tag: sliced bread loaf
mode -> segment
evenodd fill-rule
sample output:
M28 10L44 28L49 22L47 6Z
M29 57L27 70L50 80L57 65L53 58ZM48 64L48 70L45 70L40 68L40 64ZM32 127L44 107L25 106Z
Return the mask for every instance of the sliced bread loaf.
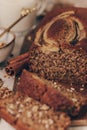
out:
M34 78L36 77L32 75L34 74L28 74L28 72L23 72L22 77L21 75L22 80L19 82L21 82L19 87L23 89L19 91L22 91L36 99L37 99L47 104L56 109L68 111L68 113L72 113L72 115L77 114L87 105L86 101L87 99L87 64L87 19L85 14L87 13L87 9L83 8L79 8L72 7L68 8L57 8L48 13L37 28L36 33L33 44L29 51L29 59L28 63L29 67L29 71L36 74L38 78Z
M52 107L57 110L65 111L69 114L74 116L79 114L79 112L83 109L84 112L84 107L87 106L87 89L83 87L79 87L79 88L76 86L70 86L66 84L57 83L52 81L49 81L39 77L39 76L33 73L31 73L25 70L24 69L20 78L20 80L17 87L18 91L24 93L24 94L29 96L33 98L42 102L43 103L45 103L51 107Z
M15 96L12 91L11 93L10 91L9 97L10 96L10 97L3 100L3 99L1 95L0 96L0 114L1 118L5 119L5 120L18 130L49 130L66 130L70 123L70 119L65 113L61 112L55 112L48 106L44 104L42 104L27 96L21 95L19 93L15 93ZM9 90L6 89L7 93L9 93ZM10 94L12 93L12 95L11 97ZM2 91L0 88L0 92ZM3 92L4 94L4 90L3 88ZM6 94L2 96L4 96L6 96Z

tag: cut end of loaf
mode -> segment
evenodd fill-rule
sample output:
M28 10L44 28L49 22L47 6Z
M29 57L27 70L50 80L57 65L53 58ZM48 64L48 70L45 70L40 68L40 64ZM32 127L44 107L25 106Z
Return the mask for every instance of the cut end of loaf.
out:
M23 93L23 94L27 95L48 105L51 107L52 107L56 110L66 111L69 114L73 116L74 116L78 115L82 107L86 105L86 100L82 94L77 91L76 92L76 88L63 84L50 81L44 79L39 77L39 76L33 73L31 73L25 70L23 70L22 75L21 75L19 83L17 87L18 91Z

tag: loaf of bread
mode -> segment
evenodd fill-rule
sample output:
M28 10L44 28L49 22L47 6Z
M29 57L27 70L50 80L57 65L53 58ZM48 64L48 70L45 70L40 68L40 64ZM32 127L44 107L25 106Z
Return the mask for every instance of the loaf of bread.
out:
M84 112L84 108L87 104L87 19L86 15L87 13L87 9L70 7L71 8L59 8L55 9L48 13L36 30L36 34L32 46L29 51L29 60L28 64L29 66L29 70L32 74L28 73L29 72L24 71L21 77L20 84L18 87L20 92L21 91L27 94L33 98L34 98L41 101L58 110L68 111L69 114L73 115L77 115L83 109ZM36 78L32 75L35 73L37 78ZM45 80L49 80L46 83ZM42 79L44 83L42 83ZM49 84L50 81L50 86Z
M7 89L8 88L2 89L0 87L0 114L1 118L5 119L5 120L18 130L49 130L66 130L70 123L70 119L65 113L61 112L55 112L48 106L44 104L42 104L27 96L25 96L16 92L15 94ZM5 99L3 101L3 97ZM2 95L1 93L3 93L3 96Z
M87 9L75 8L72 8L68 9L56 9L51 12L44 18L42 22L38 28L36 32L35 41L34 39L34 44L31 49L29 53L30 53L29 62L29 71L36 73L40 76L46 79L51 80L58 82L58 81L62 83L67 83L72 86L72 85L81 86L87 86L87 40L87 19L86 17Z

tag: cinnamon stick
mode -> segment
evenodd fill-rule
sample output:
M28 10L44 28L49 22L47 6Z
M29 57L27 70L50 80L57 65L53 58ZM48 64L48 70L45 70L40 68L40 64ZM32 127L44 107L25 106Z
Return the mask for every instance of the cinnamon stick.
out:
M10 74L11 76L15 74L15 75L19 73L20 73L23 68L27 68L28 66L28 56L29 56L28 52L26 53L25 53L16 57L11 59L11 60L8 61L8 65L6 66L5 70L9 76Z

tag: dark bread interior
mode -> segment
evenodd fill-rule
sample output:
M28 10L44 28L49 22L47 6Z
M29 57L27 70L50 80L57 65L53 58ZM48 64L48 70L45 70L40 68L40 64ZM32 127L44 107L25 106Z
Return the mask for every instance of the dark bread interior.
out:
M87 91L86 87L83 91L83 88L79 88L75 86L73 87L66 84L57 83L55 82L49 81L40 77L36 74L30 72L26 70L23 70L22 74L20 78L20 80L17 87L17 91L18 91L35 99L50 106L51 107L55 110L60 111L66 112L67 113L72 117L80 115L80 113L85 114L87 106Z

